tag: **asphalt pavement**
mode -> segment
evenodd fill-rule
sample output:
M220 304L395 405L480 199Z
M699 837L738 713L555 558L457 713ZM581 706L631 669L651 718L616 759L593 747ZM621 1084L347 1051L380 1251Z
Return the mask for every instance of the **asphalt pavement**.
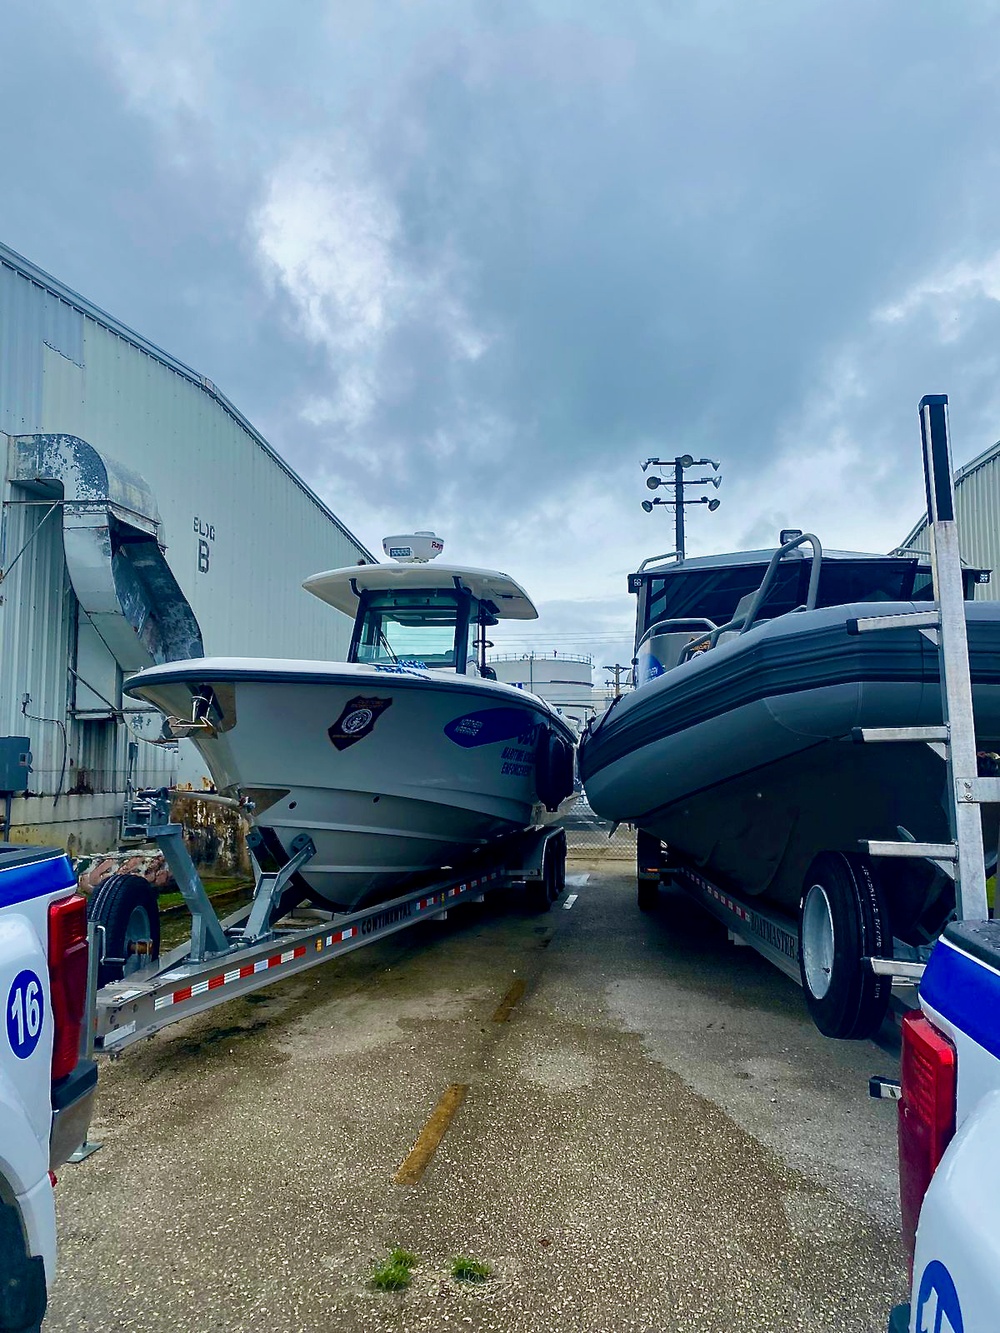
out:
M797 988L687 903L669 894L651 917L637 912L629 867L573 863L566 896L544 916L527 915L515 893L501 894L181 1024L104 1066L93 1134L104 1148L80 1166L63 1168L57 1193L63 1261L45 1329L112 1333L456 1330L745 1333L879 1331L903 1290L904 1262L898 1241L894 1106L866 1098L867 1075L896 1069L892 1044L828 1042L812 1028ZM408 1290L372 1291L368 1278L394 1245L418 1256ZM458 1254L487 1264L494 1275L482 1284L459 1283L449 1271Z

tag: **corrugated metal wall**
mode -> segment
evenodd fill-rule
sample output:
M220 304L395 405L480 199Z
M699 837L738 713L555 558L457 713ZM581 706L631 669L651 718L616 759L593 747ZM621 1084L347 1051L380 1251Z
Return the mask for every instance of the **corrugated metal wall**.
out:
M976 599L1000 600L1000 443L986 451L956 473L955 484L955 505L962 559L969 565L993 570L992 583L976 587ZM925 518L911 532L904 541L903 549L924 552L930 551Z
M65 788L69 755L68 672L74 624L74 601L63 557L60 511L36 500L26 488L9 487L0 559L5 569L23 549L8 578L0 586L3 602L0 612L0 735L31 735L33 758L32 789L54 795Z
M368 553L210 383L0 246L0 430L8 435L42 432L74 433L143 476L157 498L170 565L201 623L207 654L332 658L343 657L349 643L349 620L304 592L299 585L311 572L352 563ZM10 485L6 442L0 436L0 476L4 498L0 566L5 570L23 546L24 553L0 590L0 734L30 734L34 756L33 790L61 798L67 792L122 791L129 736L120 724L73 716L77 605L65 571L59 509L49 516L29 489ZM140 743L137 776L140 782L162 782L176 774L178 756Z

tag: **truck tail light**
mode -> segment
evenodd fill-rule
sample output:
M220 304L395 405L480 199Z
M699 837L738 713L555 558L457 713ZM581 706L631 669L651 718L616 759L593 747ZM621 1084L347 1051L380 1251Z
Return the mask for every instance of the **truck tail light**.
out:
M81 894L75 894L50 905L49 911L48 936L48 954L54 1031L52 1065L52 1077L55 1082L71 1073L77 1063L86 1003L88 959L86 900Z
M912 1266L917 1225L923 1200L932 1177L955 1131L956 1091L956 1053L954 1045L919 1011L905 1015L902 1026L901 1097L898 1110L898 1139L903 1240Z

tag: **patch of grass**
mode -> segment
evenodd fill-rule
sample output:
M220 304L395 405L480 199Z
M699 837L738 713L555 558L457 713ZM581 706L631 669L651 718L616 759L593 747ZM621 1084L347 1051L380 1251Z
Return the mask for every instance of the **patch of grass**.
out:
M480 1283L489 1280L493 1275L493 1270L489 1265L463 1256L457 1256L452 1260L451 1273L456 1280L473 1283Z
M409 1286L412 1275L411 1269L418 1263L418 1256L400 1247L396 1247L391 1251L387 1260L375 1269L370 1279L371 1287L379 1291L400 1291Z

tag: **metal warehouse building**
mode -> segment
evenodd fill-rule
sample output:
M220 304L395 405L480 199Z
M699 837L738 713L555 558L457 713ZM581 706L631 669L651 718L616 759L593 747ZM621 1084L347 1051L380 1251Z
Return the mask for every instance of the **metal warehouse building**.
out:
M75 853L114 846L128 779L140 787L198 775L197 760L189 741L167 747L152 744L162 720L136 710L121 691L123 675L158 660L198 654L328 658L346 655L351 623L299 588L308 574L373 557L213 384L9 250L0 245L0 478L3 498L0 562L0 737L29 736L32 760L28 794L14 798L11 825L16 841L60 842Z
M995 599L1000 595L1000 441L986 450L955 473L956 519L959 533L962 558L968 565L994 571L991 583L976 588L976 598ZM925 514L902 542L900 549L923 553L929 553L927 519Z

